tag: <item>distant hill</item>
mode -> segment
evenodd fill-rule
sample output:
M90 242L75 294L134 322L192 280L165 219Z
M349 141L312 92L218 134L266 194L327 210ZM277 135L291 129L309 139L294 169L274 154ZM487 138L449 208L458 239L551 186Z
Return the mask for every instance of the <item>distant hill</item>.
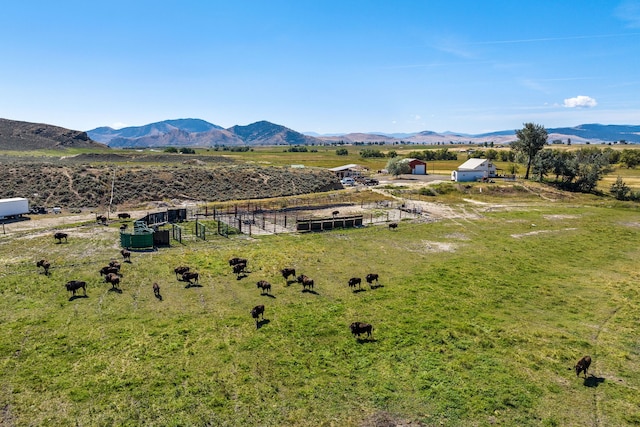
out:
M91 137L113 147L155 147L178 146L200 147L246 145L289 145L322 144L322 141L292 130L283 126L264 121L257 122L246 126L236 126L226 129L199 119L179 119L177 120L168 120L138 127L130 127L117 130L107 127L96 128L87 132Z
M234 126L228 129L228 130L242 139L247 145L303 145L322 144L322 141L314 137L297 132L283 126L271 123L267 121L261 121L245 126Z
M4 119L0 119L0 150L26 150L49 149L80 148L100 148L107 149L108 147L91 139L86 132L68 129L52 125L26 122Z
M119 129L114 129L110 127L101 127L87 131L87 134L96 141L111 145L110 142L115 139L122 141L148 137L155 137L171 133L177 131L182 131L188 133L199 133L223 129L223 128L200 119L176 119L174 120L168 120L135 127L127 127Z
M358 142L365 143L383 142L387 144L396 142L420 144L461 143L477 144L487 142L493 142L497 144L508 144L516 139L515 130L506 130L473 135L451 132L438 133L431 131L425 131L409 134L359 133L320 135L315 136L320 139L329 142L335 142L342 141L346 143L354 143ZM560 140L565 143L570 139L572 143L604 143L624 141L631 144L640 144L640 126L628 125L615 125L585 124L576 127L556 128L547 128L550 143L555 140Z

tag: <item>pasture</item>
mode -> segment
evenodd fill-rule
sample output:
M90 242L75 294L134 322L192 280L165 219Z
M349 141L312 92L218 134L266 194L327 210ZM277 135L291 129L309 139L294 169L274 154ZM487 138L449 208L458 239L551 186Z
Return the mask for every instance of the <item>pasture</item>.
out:
M46 229L0 235L0 413L0 425L159 426L197 425L206 426L366 426L389 421L429 425L608 426L640 424L640 348L637 335L639 312L640 209L635 205L580 195L550 200L530 191L514 195L448 194L444 200L452 218L423 223L401 221L396 231L380 226L317 233L187 240L153 252L132 252L131 263L122 263L120 292L114 292L97 271L112 259L121 260L117 228L88 223L67 224L62 230ZM316 281L313 290L304 292L300 283L286 283L279 271L288 266ZM189 286L177 279L173 269L182 264L199 273L199 285ZM349 289L348 279L378 273L380 286L372 290L363 279L362 290ZM70 280L87 281L87 297L71 298L63 285ZM588 379L576 377L573 365L585 354L593 357ZM348 326L355 321L373 324L372 338L353 336ZM248 258L247 275L238 279L228 264L230 257ZM259 303L265 306L264 318L257 325L249 311ZM47 277L35 263L44 257L52 263ZM256 284L261 279L273 284L269 294L262 295ZM68 232L68 242L55 242L53 231ZM158 282L161 298L154 296L153 283Z

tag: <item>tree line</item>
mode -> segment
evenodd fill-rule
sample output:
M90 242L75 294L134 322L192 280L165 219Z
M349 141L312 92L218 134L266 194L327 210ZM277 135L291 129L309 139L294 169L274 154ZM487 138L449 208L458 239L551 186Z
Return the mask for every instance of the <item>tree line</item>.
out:
M517 162L527 165L524 179L529 179L530 173L539 181L553 184L565 190L589 193L595 193L598 181L613 170L613 164L619 164L628 168L635 168L640 162L640 150L626 149L620 151L609 148L586 147L571 151L552 149L545 149L548 137L546 129L541 125L530 123L525 123L523 129L516 131L517 140L511 146ZM619 178L611 187L610 192L617 198L621 200L640 200L640 191L634 192Z

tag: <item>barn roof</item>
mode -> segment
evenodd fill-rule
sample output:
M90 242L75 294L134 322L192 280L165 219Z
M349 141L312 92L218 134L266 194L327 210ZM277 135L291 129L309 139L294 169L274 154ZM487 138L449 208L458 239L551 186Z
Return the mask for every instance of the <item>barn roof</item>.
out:
M466 170L475 169L483 164L488 161L487 159L475 158L468 160L458 167L459 170L464 169Z
M362 167L356 164L349 164L332 168L329 169L329 170L334 172L338 172L346 170L355 169L362 169Z

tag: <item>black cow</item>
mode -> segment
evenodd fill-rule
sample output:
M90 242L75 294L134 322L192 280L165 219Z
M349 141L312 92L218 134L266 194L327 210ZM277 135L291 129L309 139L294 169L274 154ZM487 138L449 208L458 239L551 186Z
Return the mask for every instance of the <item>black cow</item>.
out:
M57 232L54 234L54 238L59 241L57 242L60 243L61 243L62 239L64 239L66 243L67 242L68 234L63 232Z
M281 273L284 279L288 281L288 278L291 276L295 278L296 274L296 272L294 268L285 268L281 270Z
M156 298L160 298L160 287L157 282L154 282L152 286L154 294Z
M37 267L42 267L44 270L44 274L48 276L49 272L50 264L46 259L42 259L36 262Z
M361 278L357 277L353 277L349 279L348 284L350 288L353 287L355 287L357 285L360 289L361 285Z
M177 279L185 273L190 271L190 267L186 266L179 266L174 269L175 274Z
M579 360L575 366L576 375L579 376L580 372L584 372L584 377L587 378L587 372L589 367L591 363L591 357L587 355L586 355Z
M239 264L247 264L247 259L235 257L229 260L229 265L232 266Z
M187 281L191 286L191 280L194 280L194 284L195 282L197 285L199 278L199 274L196 272L186 272L182 274L182 280L185 281Z
M258 321L259 316L261 316L263 320L264 318L264 314L265 306L263 305L256 305L251 311L252 318L256 320L256 324Z
M239 263L234 265L233 266L233 273L237 275L238 276L243 273L245 273L246 265L246 263Z
M389 229L396 229L398 227L398 223L394 222L388 224Z
M96 221L104 225L106 225L107 219L107 217L103 215L97 215L96 217Z
M118 270L119 271L121 267L121 263L115 260L111 260L109 263L109 266L114 268Z
M268 282L264 280L261 280L256 283L257 288L261 288L262 290L262 294L269 294L271 289L271 284Z
M120 281L120 277L116 274L112 273L110 273L105 276L105 281L106 283L110 283L112 285L112 289L118 289Z
M314 280L311 279L305 275L301 275L296 278L297 282L303 285L303 289L305 289L308 287L311 289L315 288L314 287Z
M375 273L369 273L368 275L367 273L366 279L367 283L372 287L372 283L375 281L377 284L379 275Z
M104 266L106 267L102 267L99 272L100 272L101 277L103 275L113 274L118 275L119 271L119 269L113 266Z
M123 261L126 262L131 262L131 253L130 251L126 249L122 249L120 252L123 257Z
M360 337L361 334L367 333L367 337L371 337L373 327L371 324L360 322L353 322L350 326L351 331L354 336L356 336Z
M65 286L67 290L68 291L72 292L73 296L75 296L77 290L82 289L83 289L85 297L86 295L86 282L82 281L72 280L66 283Z
M131 215L128 213L119 213L118 216L119 219L126 219L131 218Z

